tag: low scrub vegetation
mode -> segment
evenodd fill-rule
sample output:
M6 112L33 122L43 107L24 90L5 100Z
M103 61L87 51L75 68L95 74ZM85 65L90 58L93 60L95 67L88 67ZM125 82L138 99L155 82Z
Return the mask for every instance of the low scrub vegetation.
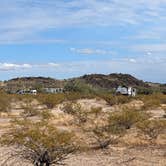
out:
M65 97L64 94L39 94L37 97L38 101L42 104L46 105L48 109L52 109L53 108L58 104L59 104L64 101L65 101Z
M158 135L165 132L166 134L166 121L164 120L159 120L153 119L155 120L147 120L140 122L137 124L137 128L143 133L146 135L148 135L151 139L155 139L159 136Z
M129 129L134 125L139 122L145 120L149 117L148 114L144 113L143 111L130 109L125 108L124 110L117 112L111 113L109 117L109 124L112 129L116 134L116 132L118 133L122 133L124 130Z
M33 100L32 98L26 98L28 99L24 99L24 101L22 105L23 113L22 111L21 116L25 117L29 117L36 116L40 114L40 111L35 108L34 107L33 102L32 104Z
M143 101L144 103L143 109L151 109L156 108L161 106L161 104L166 104L166 95L159 93L155 93L157 94L147 95L141 95L137 97L139 99Z
M100 97L106 101L110 106L114 105L123 104L130 102L132 99L132 98L128 96L118 95L114 95L110 93L105 93L103 94L102 94L98 97Z
M12 121L10 129L7 133L3 134L0 141L2 147L3 146L10 146L17 147L11 152L11 156L3 163L5 164L7 163L9 159L13 160L12 164L15 165L17 160L15 160L16 157L21 159L22 160L26 160L30 162L36 166L40 166L44 165L48 166L53 165L63 165L63 162L69 154L74 153L76 150L76 146L73 141L75 136L72 132L70 132L58 129L56 127L49 123L49 119L48 112L45 112L42 117L43 117L40 121L36 122L33 121L29 119L25 118L21 120L19 119Z
M62 109L65 113L73 115L75 122L75 123L79 125L86 122L88 118L88 112L82 108L80 104L71 102L66 102L68 103L65 103L63 107L62 108Z
M11 99L10 95L7 94L3 92L0 92L0 112L8 112L10 109L11 103Z

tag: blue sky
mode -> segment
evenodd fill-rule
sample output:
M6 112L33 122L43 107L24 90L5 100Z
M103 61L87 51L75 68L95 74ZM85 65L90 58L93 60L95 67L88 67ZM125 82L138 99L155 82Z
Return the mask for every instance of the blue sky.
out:
M29 76L43 76L52 77L60 79L78 76L85 74L96 73L102 73L107 74L115 72L120 73L128 73L146 81L161 82L166 82L166 0L115 0L27 0L0 0L0 80L6 80L14 77Z

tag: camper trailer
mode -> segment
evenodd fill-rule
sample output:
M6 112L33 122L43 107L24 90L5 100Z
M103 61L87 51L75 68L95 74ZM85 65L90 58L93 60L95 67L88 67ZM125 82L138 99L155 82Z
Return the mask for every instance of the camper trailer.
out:
M134 96L132 97L136 96L136 89L132 87L120 86L116 89L116 93L119 94L131 96Z
M33 89L34 90L19 90L15 93L18 94L31 94L36 95L37 94L37 90Z
M62 88L45 88L43 89L45 93L50 93L54 94L59 93L63 93L64 91L64 89Z

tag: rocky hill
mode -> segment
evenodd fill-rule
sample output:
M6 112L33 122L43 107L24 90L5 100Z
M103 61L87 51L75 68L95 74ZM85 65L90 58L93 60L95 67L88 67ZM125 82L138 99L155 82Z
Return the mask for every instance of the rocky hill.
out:
M43 77L24 77L20 78L16 78L9 80L5 82L5 86L6 90L15 91L15 90L28 88L33 89L37 89L49 87L63 87L64 85L64 81L58 80L51 78L47 77L49 78Z
M29 88L33 88L38 89L42 88L51 87L59 88L59 87L63 88L65 85L67 83L71 81L78 81L96 88L108 89L117 88L119 85L124 86L130 86L138 88L146 88L155 87L150 85L153 83L150 84L136 78L131 75L127 74L120 74L114 73L112 74L107 75L101 74L95 74L85 75L80 77L69 79L63 80L59 80L48 77L49 78L43 77L28 77L16 78L6 81L2 84L4 85L6 90L11 90L9 91L15 90ZM161 87L161 84L154 84L159 86L156 87Z
M120 85L125 86L142 87L149 87L149 85L141 80L138 79L128 74L121 74L112 73L114 74L105 75L101 74L97 74L85 75L79 78L76 79L78 79L93 86L108 89L112 88L116 88Z

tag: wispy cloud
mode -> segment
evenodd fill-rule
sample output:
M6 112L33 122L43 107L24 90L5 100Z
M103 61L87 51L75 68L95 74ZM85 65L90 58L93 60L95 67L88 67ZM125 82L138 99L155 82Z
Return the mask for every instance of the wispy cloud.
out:
M9 71L10 70L23 69L29 69L33 66L32 65L28 64L21 64L7 63L0 63L0 70Z
M110 55L115 54L111 51L99 49L85 48L78 49L76 48L70 48L70 51L77 54L92 55Z
M34 36L39 34L42 31L47 31L48 29L64 27L93 26L111 26L118 25L123 26L127 25L144 24L144 22L154 22L154 19L158 21L158 23L162 22L166 20L165 12L166 2L165 0L138 0L140 1L134 0L123 1L111 0L106 0L102 1L98 0L74 0L68 1L60 0L56 1L50 0L45 1L41 0L33 1L21 0L23 1L13 0L2 0L0 8L0 25L1 23L0 31L1 35L0 38L0 42L21 41L26 39L31 40Z
M89 73L104 73L106 74L114 72L129 73L141 78L142 79L150 81L162 81L165 79L166 65L166 57L150 56L145 56L134 58L114 58L110 60L91 60L81 61L59 62L61 63L52 62L44 64L22 64L4 63L0 63L0 71L1 73L6 71L11 72L16 72L17 76L22 75L26 75L30 73L32 73L32 74L36 71L40 71L40 75L43 75L48 76L48 71L50 72L49 75L54 77L58 74L59 78L64 78L65 75L67 79L69 77L77 76ZM162 77L163 79L160 78Z
M143 52L148 54L157 53L166 53L166 43L162 43L164 44L142 44L134 45L129 48L131 48L135 51L139 52Z
M0 63L0 71L13 71L15 70L20 71L22 69L28 69L28 70L36 68L40 69L43 68L56 68L60 67L60 64L52 62L45 64L31 64L25 63L25 64L9 63Z

